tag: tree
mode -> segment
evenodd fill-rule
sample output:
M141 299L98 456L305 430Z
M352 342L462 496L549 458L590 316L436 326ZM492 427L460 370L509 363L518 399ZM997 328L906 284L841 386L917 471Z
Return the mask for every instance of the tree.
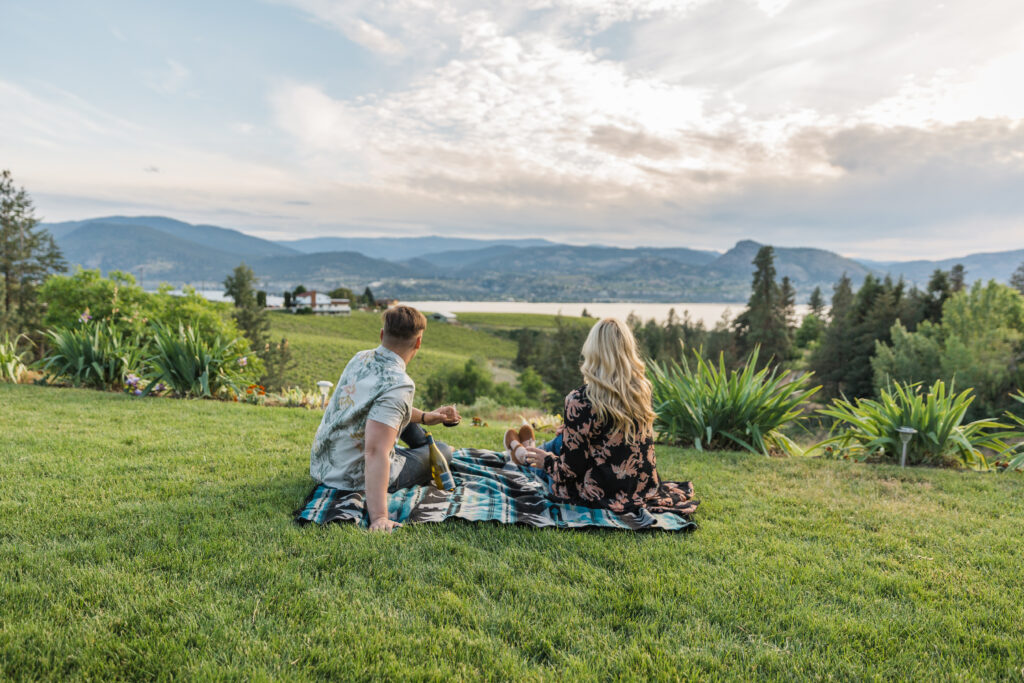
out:
M15 187L11 173L6 169L0 173L0 330L24 332L34 332L39 323L43 312L36 291L49 275L66 270L62 255L49 231L38 228L39 220L35 216L32 201L24 189Z
M785 276L782 280L781 289L781 303L783 315L788 329L795 326L796 320L796 292L789 277Z
M964 266L961 264L955 264L951 270L949 279L950 283L950 289L951 293L956 293L964 289L965 285L966 272Z
M250 342L254 350L258 353L266 346L269 333L270 321L264 308L258 305L255 288L256 278L251 268L243 262L224 280L225 294L234 300L234 307L233 316L241 332Z
M328 296L333 299L345 299L354 304L356 300L354 293L351 289L341 286L340 286L328 292Z
M942 316L942 307L951 292L951 288L948 275L945 270L937 269L933 272L927 287L927 293L924 304L924 319L934 322L939 322Z
M263 290L256 291L256 301L258 306L264 309L267 305L267 292Z
M831 302L830 321L825 331L821 342L812 355L810 361L810 366L828 395L837 396L843 392L844 369L852 352L850 342L851 312L854 298L851 279L844 273L835 286Z
M284 308L290 308L292 304L292 291L285 291L283 295L284 301Z
M809 313L815 316L820 321L825 321L825 304L822 292L820 287L816 286L811 295L808 304L810 309Z
M788 294L775 282L774 252L772 246L763 246L759 250L753 262L755 266L750 297L747 307L736 319L734 328L740 353L745 356L757 346L761 349L759 364L767 364L773 358L780 363L791 358L792 338L787 319L787 296L792 296L792 291Z
M1019 293L1024 294L1024 262L1022 262L1010 277L1010 286L1017 290Z
M363 292L362 299L363 303L369 308L375 307L376 303L374 296L368 285Z

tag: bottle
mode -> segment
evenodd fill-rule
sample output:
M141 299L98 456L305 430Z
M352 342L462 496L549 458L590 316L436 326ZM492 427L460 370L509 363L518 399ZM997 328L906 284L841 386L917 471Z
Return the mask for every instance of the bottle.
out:
M433 479L434 484L439 490L446 491L451 491L455 489L454 478L446 460L435 443L433 438L429 431L425 434L428 443L431 474Z

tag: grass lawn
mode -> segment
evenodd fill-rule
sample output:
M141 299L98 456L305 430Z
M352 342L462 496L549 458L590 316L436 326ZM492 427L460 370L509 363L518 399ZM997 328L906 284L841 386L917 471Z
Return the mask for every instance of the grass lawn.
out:
M516 330L526 328L549 330L556 328L558 316L545 314L515 313L463 312L457 314L457 318L462 324L485 330ZM563 324L583 326L588 328L595 323L596 319L571 316L561 316Z
M297 366L291 375L291 381L308 390L314 387L316 381L324 379L335 382L354 353L378 345L381 325L380 314L356 311L349 316L335 317L275 313L270 316L272 338L279 341L281 337L288 337ZM517 347L513 341L467 327L430 321L424 334L423 347L409 371L415 382L420 383L438 371L463 365L469 359L475 357L486 359L495 364L506 366L515 358Z
M0 384L0 679L115 678L397 679L414 678L568 679L793 678L1020 679L1024 660L1023 544L1024 477L858 465L841 462L658 450L664 478L692 478L702 499L693 535L574 532L464 523L407 527L392 535L371 535L354 527L296 528L290 514L309 491L308 447L319 418L316 412L204 401L144 400L90 391ZM501 429L461 427L443 434L456 445L496 445Z

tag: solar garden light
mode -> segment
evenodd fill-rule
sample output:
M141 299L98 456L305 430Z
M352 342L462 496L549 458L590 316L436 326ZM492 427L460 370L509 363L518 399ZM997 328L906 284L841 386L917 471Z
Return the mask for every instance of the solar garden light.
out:
M317 381L317 385L322 396L321 408L325 407L329 391L333 387L333 383L325 380Z
M905 426L901 426L896 430L902 443L901 466L905 468L906 464L907 451L909 443L918 430Z

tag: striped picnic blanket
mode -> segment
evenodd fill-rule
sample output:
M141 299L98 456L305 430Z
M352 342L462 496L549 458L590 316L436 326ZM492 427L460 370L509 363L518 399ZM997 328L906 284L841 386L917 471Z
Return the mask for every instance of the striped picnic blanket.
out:
M537 469L518 466L510 462L503 454L485 450L464 449L454 452L451 468L457 484L453 492L443 492L431 485L402 489L389 494L389 518L400 523L440 522L454 518L472 521L494 521L506 524L515 523L538 527L572 528L599 527L639 530L689 531L696 528L696 523L675 513L653 513L647 510L628 513L614 513L608 510L555 502L549 499L551 481L547 474ZM366 528L369 522L362 492L341 491L321 484L314 488L303 505L295 514L297 523L354 522Z

